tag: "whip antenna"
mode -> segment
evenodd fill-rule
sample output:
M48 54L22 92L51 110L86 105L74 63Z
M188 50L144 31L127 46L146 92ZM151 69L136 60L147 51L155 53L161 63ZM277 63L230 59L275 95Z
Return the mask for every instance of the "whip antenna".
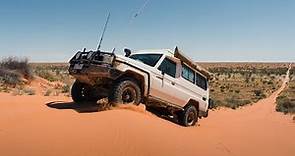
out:
M109 21L110 17L110 13L109 12L106 20L106 22L103 28L103 32L100 39L99 43L97 47L97 50L98 52L101 46L104 35Z

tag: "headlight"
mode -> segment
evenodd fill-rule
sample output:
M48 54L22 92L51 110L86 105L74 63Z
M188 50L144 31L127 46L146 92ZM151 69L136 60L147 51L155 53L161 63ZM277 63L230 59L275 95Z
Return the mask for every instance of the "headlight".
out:
M87 58L88 59L90 59L94 52L92 51L88 53Z
M75 59L79 59L81 55L81 52L78 52L75 57Z

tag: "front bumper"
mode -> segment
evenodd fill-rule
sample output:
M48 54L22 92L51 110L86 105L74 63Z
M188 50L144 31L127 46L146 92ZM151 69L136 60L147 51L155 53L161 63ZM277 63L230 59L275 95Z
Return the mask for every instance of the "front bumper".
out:
M113 80L117 78L121 75L121 72L111 67L107 67L99 65L88 65L87 67L83 67L80 69L75 69L74 67L70 67L69 70L70 75L71 75L81 82L86 83L92 85L96 84L100 79L111 79Z
M104 79L113 79L113 80L117 78L121 75L121 72L113 67L115 56L114 54L110 53L103 52L78 52L70 61L69 74L81 82L86 83L92 85L96 84L99 80ZM81 55L78 58L77 55ZM89 58L90 53L92 54Z

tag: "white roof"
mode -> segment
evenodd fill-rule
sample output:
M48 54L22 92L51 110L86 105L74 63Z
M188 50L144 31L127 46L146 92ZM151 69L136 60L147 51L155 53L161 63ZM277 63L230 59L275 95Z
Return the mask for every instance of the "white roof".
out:
M172 50L168 49L147 49L145 50L140 50L136 51L133 53L131 54L164 54L170 56L174 56L174 52Z
M185 56L182 52L181 53L177 47L176 47L174 51L173 51L169 49L155 49L139 50L131 54L164 54L168 56L175 57L186 63L193 68L198 71L202 74L208 78L210 78L211 73L210 73L206 70L198 65L192 60L189 57Z

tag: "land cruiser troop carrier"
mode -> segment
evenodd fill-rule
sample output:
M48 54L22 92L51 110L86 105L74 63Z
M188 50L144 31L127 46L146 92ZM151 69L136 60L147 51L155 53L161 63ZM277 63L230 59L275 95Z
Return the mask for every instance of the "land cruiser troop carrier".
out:
M208 82L210 77L210 73L202 68L186 57L176 47L174 51L168 50L143 50L132 53L130 49L124 49L126 56L117 55L112 52L104 52L99 50L95 51L78 51L70 61L69 73L76 78L71 90L72 98L76 103L91 101L95 102L103 98L108 98L110 103L131 104L138 104L142 103L149 107L164 108L179 120L182 125L187 126L191 126L195 124L199 118L208 116L208 109L210 108Z

